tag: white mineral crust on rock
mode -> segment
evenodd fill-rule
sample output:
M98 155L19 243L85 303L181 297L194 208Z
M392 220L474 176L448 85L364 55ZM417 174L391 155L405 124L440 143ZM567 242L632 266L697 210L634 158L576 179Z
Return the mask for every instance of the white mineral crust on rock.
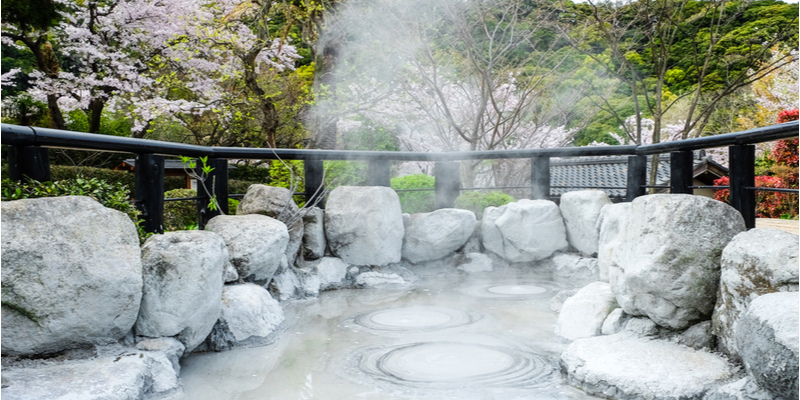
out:
M609 279L619 304L627 314L646 316L659 325L675 329L684 329L697 322L710 319L716 299L720 273L719 259L723 249L735 235L745 230L744 222L739 212L724 203L700 196L676 194L645 195L631 202L629 214L620 229L618 247L614 250L609 268Z
M612 256L615 249L620 246L621 240L619 235L621 226L624 225L624 220L628 215L631 203L624 203L610 204L603 207L598 218L599 233L598 240L598 251L597 255L599 280L609 282L608 271L612 261Z
M220 311L220 298L223 286L223 270L228 261L228 253L224 240L218 235L209 231L179 231L151 236L142 247L142 256L144 287L142 301L135 329L137 335L151 337L177 337L186 347L186 351L190 352L204 341L216 322Z
M348 264L381 266L400 262L404 233L404 228L399 199L396 193L390 187L363 187L341 186L332 191L327 199L324 223L328 245L332 252Z
M481 234L483 246L504 259L513 262L525 262L542 260L561 250L565 250L568 246L565 226L558 207L554 202L545 200L530 200L524 199L498 207L488 207L484 212L481 227Z
M264 215L252 214L250 215L222 215L212 218L206 226L206 230L219 234L224 240L228 249L231 264L236 268L240 278L247 280L262 281L268 282L274 275L281 265L286 265L287 261L285 254L286 247L289 242L289 234L285 224L273 218Z
M403 258L413 263L440 259L463 247L472 234L477 223L477 219L472 211L446 208L427 213L412 214L406 228L402 252Z
M561 197L559 207L566 229L569 244L584 255L593 257L598 251L599 227L597 223L603 207L612 203L604 191L597 190L584 190L564 193Z
M732 368L724 358L714 354L696 350L677 344L665 341L638 337L624 332L613 335L574 340L561 355L562 371L566 374L568 383L583 390L589 394L611 399L701 399L708 390L721 384L732 376Z
M561 307L555 330L556 334L570 340L595 336L601 333L601 329L606 318L617 306L614 296L608 283L602 282L594 282L581 289L574 295L568 298Z
M798 257L800 250L798 236L777 229L757 228L736 235L722 252L720 285L712 320L714 332L718 339L718 349L736 360L740 359L734 341L734 326L740 315L746 311L747 307L752 300L764 294L775 292L798 291Z
M122 212L107 208L89 197L69 196L63 197L16 200L2 203L2 318L2 355L32 355L58 351L89 343L102 344L120 339L130 331L137 318L142 294L142 267L138 236L134 223Z
M773 394L788 399L797 399L800 394L798 390L798 379L800 335L800 295L796 292L768 293L753 300L746 311L739 319L734 328L737 348L747 371L756 383Z

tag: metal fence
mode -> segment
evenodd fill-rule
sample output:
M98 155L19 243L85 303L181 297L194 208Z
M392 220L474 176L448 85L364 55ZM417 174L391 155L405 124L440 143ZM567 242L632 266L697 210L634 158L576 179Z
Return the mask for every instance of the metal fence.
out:
M797 189L755 188L755 143L798 137L798 121L720 135L642 146L567 147L561 148L437 153L285 149L212 147L12 125L2 123L2 145L9 145L9 171L12 179L20 180L26 177L40 181L48 181L50 175L47 148L55 148L132 153L136 153L135 186L135 204L141 212L143 228L149 232L163 232L164 180L164 156L208 157L207 164L214 169L203 184L208 185L209 193L215 193L221 209L212 211L206 206L200 206L200 226L221 213L228 213L228 175L227 164L229 159L303 160L306 202L324 205L319 197L323 192L324 160L365 161L369 163L367 186L390 186L391 162L421 161L434 162L435 190L435 208L452 207L461 190L459 160L531 159L530 199L546 199L550 197L550 159L556 157L627 156L626 202L646 193L646 167L648 155L670 153L670 192L690 194L700 186L693 186L693 151L728 146L730 155L730 204L742 214L748 229L755 227L756 210L755 190L770 190L797 193ZM210 199L202 190L198 190L197 204L207 205ZM591 185L600 189L604 186Z

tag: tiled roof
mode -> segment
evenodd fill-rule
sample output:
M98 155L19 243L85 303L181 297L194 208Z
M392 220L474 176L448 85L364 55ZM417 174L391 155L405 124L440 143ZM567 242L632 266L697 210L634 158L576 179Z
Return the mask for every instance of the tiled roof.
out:
M181 160L171 159L165 159L164 162L165 166L165 170L183 170L183 163ZM135 169L136 163L136 159L126 159L122 161L129 165ZM228 164L228 170L237 168L232 165Z
M550 168L551 180L551 196L559 196L569 191L582 190L588 187L617 187L610 189L601 189L610 197L625 197L626 193L625 187L627 180L628 160L627 156L611 156L607 157L589 157L552 159ZM670 166L669 157L662 156L659 160L659 166L657 174L658 185L665 185L669 183L670 177ZM695 168L707 161L703 159L695 159L694 164ZM648 156L647 169L647 177L650 172L650 159Z

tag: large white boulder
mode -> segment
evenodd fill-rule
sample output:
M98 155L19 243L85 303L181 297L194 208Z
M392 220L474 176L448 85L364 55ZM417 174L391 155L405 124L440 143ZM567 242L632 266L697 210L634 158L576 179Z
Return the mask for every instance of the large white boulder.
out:
M60 364L39 366L34 368L3 368L3 382L2 397L6 400L46 400L69 399L92 400L130 400L171 398L182 392L179 376L167 354L161 352L145 351L134 349L124 349L116 354L104 355L93 359L67 362Z
M151 337L175 337L183 343L187 353L203 342L216 322L220 312L223 283L223 272L228 262L228 253L224 240L218 235L210 231L180 231L151 236L142 247L142 260L144 284L142 301L135 329L137 335Z
M293 264L301 245L304 235L304 225L302 215L293 198L292 192L286 188L269 186L260 184L252 184L249 188L237 207L236 215L259 214L268 216L283 222L288 229L290 239L285 251L289 263Z
M303 251L305 259L313 260L321 258L324 256L327 245L324 229L324 211L316 207L312 207L307 209L303 216L304 229L303 240Z
M70 196L66 197L17 200L2 203L2 355L32 355L55 352L88 343L100 344L120 339L130 331L136 321L142 294L142 269L137 231L133 222L124 213L105 207L89 197Z
M595 336L600 334L604 322L610 313L617 308L616 300L609 284L604 282L594 282L582 288L574 295L568 298L563 304L556 324L555 333L560 336L570 340Z
M565 227L557 205L553 201L524 199L498 207L488 207L484 212L481 227L481 235L483 246L504 259L513 262L525 262L542 260L561 250L565 250L568 246Z
M583 390L588 394L610 399L650 399L654 400L669 399L702 399L704 394L733 376L732 368L724 358L711 353L695 350L685 346L666 341L640 337L623 332L619 334L579 339L571 343L561 355L562 370L566 375L568 383Z
M225 286L222 296L222 310L218 321L208 338L206 344L210 350L218 351L236 347L263 345L275 340L285 316L280 304L270 296L266 289L258 285L246 283L247 284Z
M231 263L236 269L240 278L250 281L267 282L271 279L280 266L288 264L285 253L289 240L289 234L285 224L273 218L264 215L253 214L249 215L222 215L212 218L206 226L206 230L217 233L225 240Z
M612 261L613 252L621 245L620 230L629 212L631 203L625 203L610 204L603 207L598 218L599 233L598 240L598 250L597 255L599 280L607 282L609 281L608 271Z
M390 187L363 187L339 186L331 192L327 201L324 221L326 236L330 250L345 262L354 265L368 265L383 266L400 261L404 234L403 220L398 196Z
M735 323L753 299L767 293L798 290L798 256L800 252L798 236L777 229L757 228L736 235L723 251L721 259L721 272L720 285L712 320L714 332L718 339L718 349L733 358L738 360L738 353L735 348L734 329Z
M629 214L620 230L618 247L614 250L609 268L609 279L619 304L627 314L646 316L661 326L677 329L683 329L702 320L710 319L715 304L720 272L719 260L723 249L735 235L745 230L744 222L739 212L726 204L706 197L676 194L640 196L631 203Z
M584 190L564 193L561 197L559 207L566 229L569 244L581 253L587 256L595 256L598 250L599 227L597 221L604 206L613 204L604 191L596 190Z
M426 213L414 214L410 216L409 222L405 227L405 234L402 251L403 258L413 263L440 259L463 247L472 234L477 223L477 220L473 212L466 210L448 208Z
M745 314L741 315L735 327L736 346L747 370L756 383L773 394L788 399L797 399L799 395L798 388L798 359L800 355L798 348L800 341L800 324L798 319L800 314L800 297L797 292L768 293L755 299L751 302Z

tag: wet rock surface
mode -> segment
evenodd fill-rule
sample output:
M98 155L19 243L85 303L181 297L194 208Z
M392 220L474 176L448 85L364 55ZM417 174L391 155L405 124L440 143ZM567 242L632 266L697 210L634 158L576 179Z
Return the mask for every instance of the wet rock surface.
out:
M142 294L142 269L138 237L135 226L128 216L118 211L107 208L89 197L69 196L65 197L32 199L3 202L2 214L2 354L7 355L33 355L56 352L85 344L102 344L118 340L128 333L136 320Z
M285 318L283 310L278 302L272 298L264 288L253 284L230 285L224 288L222 296L222 310L218 320L205 343L206 349L214 351L220 351L235 347L244 347L267 344L274 341Z
M740 315L744 313L752 300L764 294L775 292L798 291L798 256L800 249L797 236L777 229L757 228L736 235L722 252L720 286L712 320L714 332L718 339L718 349L738 361L739 357L735 344L735 325Z
M637 337L623 332L613 335L579 339L570 344L561 356L562 372L566 375L568 383L596 396L613 399L701 399L709 390L721 385L734 374L732 368L725 359L715 354L699 351L667 341Z

